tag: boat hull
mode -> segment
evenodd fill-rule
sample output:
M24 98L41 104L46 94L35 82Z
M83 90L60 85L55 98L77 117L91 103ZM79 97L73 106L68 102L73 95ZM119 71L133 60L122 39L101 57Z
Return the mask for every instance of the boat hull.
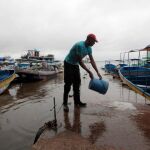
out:
M119 75L124 84L128 85L131 89L138 93L147 99L150 100L150 69L148 69L140 67L122 67L119 71ZM125 70L124 68L125 68L127 69Z
M18 80L23 81L33 81L46 80L50 79L56 76L58 73L57 71L40 71L26 70L20 70L22 71L18 71L17 74L19 75Z
M117 67L115 65L111 64L105 64L105 71L109 73L110 73Z
M13 70L0 70L0 94L4 93L6 90L6 88L7 90L10 84L16 77L15 71Z

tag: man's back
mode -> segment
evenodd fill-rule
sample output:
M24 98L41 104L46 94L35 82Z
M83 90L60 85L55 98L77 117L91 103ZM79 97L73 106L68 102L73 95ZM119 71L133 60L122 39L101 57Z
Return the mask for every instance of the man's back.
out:
M66 57L65 60L66 62L74 65L78 65L79 62L78 61L77 56L81 56L79 57L83 58L87 55L91 55L92 53L92 48L90 46L86 46L84 41L79 41L81 42L77 42L71 49L69 53Z

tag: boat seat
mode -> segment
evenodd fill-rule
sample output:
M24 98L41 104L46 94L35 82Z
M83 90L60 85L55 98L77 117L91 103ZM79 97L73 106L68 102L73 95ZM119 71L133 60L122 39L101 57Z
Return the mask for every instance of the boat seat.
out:
M148 85L143 85L137 84L135 85L141 88L150 88L150 86Z

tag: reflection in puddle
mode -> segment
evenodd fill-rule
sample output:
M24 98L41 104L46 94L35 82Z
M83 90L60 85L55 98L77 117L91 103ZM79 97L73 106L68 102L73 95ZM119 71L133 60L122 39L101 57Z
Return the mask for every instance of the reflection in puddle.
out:
M94 123L89 126L91 134L90 134L88 138L91 143L94 144L99 137L102 136L103 133L106 129L104 122L99 122L97 123L98 122Z
M72 131L77 133L81 133L81 128L80 113L80 108L74 108L73 122L72 126L69 118L69 113L64 112L64 118L65 128Z
M15 85L17 86L13 86L13 88L11 88L8 90L11 97L12 96L13 99L17 99L17 97L16 96L18 91L21 86L19 85Z
M80 119L80 111L81 111L79 107L75 107L73 113L74 111L73 115L73 119L72 124L69 118L69 113L64 112L64 117L65 129L66 129L79 134L82 135L82 123ZM92 123L88 122L88 119L86 122L87 127L88 125L89 127L89 135L86 136L86 137L90 143L94 144L97 140L103 133L106 129L104 122L105 121L96 122Z

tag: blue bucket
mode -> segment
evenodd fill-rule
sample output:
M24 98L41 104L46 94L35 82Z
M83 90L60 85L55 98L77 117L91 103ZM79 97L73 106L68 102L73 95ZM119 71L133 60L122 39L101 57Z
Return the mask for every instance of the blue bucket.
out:
M93 90L100 93L101 94L105 94L107 92L109 84L108 81L106 81L102 79L101 80L99 79L94 79L96 78L92 79L89 83L89 89Z

